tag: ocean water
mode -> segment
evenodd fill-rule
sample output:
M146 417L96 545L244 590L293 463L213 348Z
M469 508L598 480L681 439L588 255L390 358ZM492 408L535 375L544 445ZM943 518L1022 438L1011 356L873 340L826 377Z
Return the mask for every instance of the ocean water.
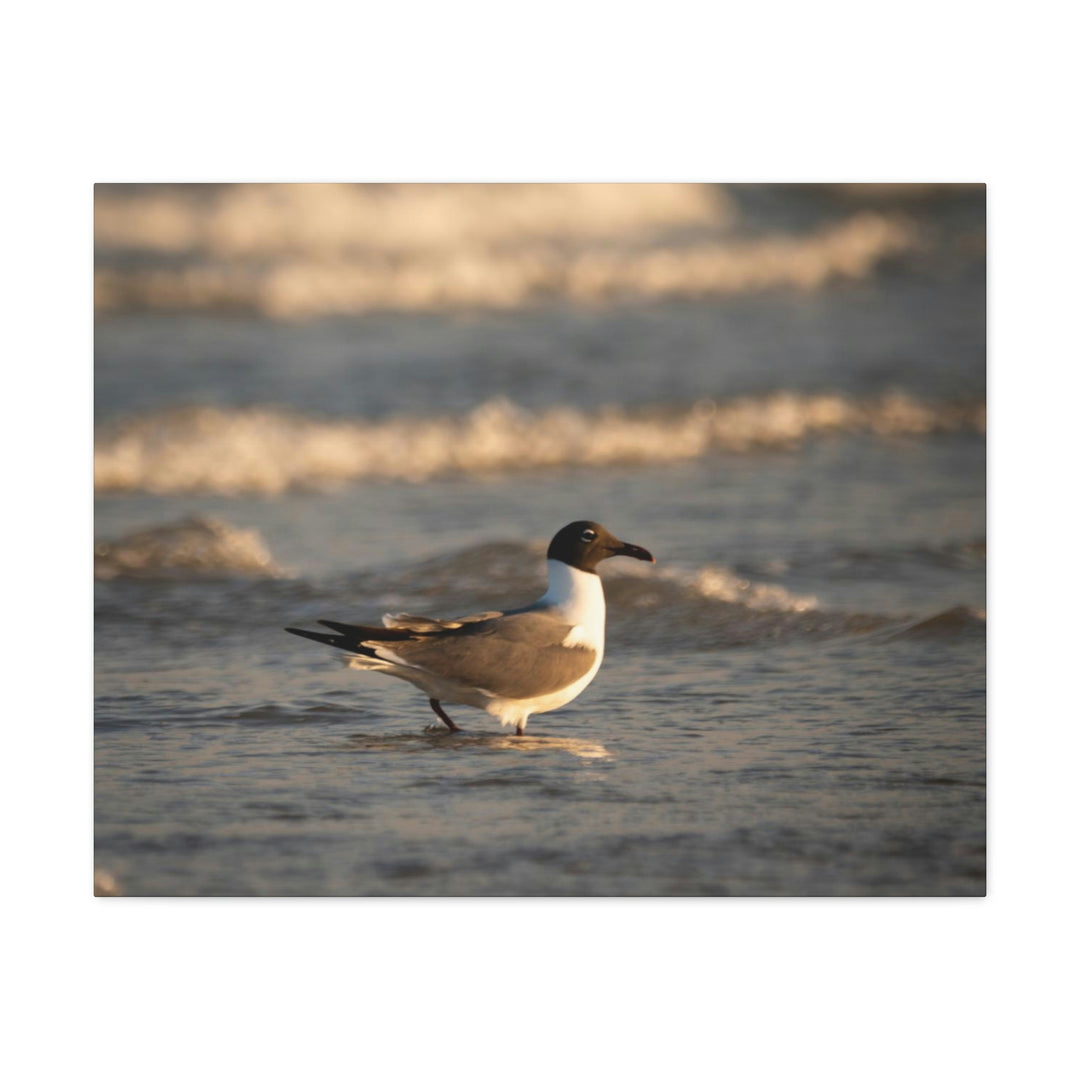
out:
M672 187L646 192L419 190L99 188L95 392L95 862L109 890L128 895L981 895L985 890L985 252L983 191ZM656 567L614 559L601 569L608 601L608 654L593 685L565 709L534 717L519 739L481 712L448 706L464 733L446 733L412 686L344 668L337 652L283 633L321 618L370 623L387 610L446 616L527 603L542 592L546 541L565 522L589 516L657 555Z

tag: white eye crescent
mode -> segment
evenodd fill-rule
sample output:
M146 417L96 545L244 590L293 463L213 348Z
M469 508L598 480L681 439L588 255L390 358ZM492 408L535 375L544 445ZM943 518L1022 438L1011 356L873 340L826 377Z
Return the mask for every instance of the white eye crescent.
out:
M580 539L582 542L589 543L596 539L597 533L591 529L585 529L581 535Z

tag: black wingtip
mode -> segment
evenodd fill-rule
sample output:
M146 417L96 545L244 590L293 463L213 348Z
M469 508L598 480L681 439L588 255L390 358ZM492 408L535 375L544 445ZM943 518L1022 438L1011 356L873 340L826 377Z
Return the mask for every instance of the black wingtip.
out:
M318 619L319 624L340 633L354 643L358 643L369 640L388 641L407 640L414 636L412 632L407 630L341 623L330 620Z
M292 627L285 627L285 631L298 636L324 644L341 648L350 649L349 645L345 644L345 639L339 636L314 632Z

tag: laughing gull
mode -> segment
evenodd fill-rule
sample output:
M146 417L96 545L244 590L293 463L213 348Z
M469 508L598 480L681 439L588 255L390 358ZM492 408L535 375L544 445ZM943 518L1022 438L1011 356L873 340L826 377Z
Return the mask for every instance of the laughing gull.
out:
M620 541L598 523L578 520L559 530L547 549L548 591L534 604L504 612L486 612L450 620L400 614L383 616L383 628L317 620L334 635L286 627L290 633L349 651L348 666L387 674L411 682L428 695L431 708L452 732L461 730L440 706L445 701L480 708L523 735L529 716L559 708L576 698L594 679L604 656L605 606L602 584L595 569L602 560L621 555L655 563L654 557L643 548Z

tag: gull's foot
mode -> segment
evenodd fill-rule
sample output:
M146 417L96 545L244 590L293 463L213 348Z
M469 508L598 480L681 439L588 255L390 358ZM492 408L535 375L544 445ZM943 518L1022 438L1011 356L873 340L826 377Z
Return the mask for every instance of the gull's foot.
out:
M458 732L462 730L443 710L439 701L433 698L428 700L431 707L451 732Z
M516 736L523 736L525 732L525 725L522 723L517 725L515 732Z

